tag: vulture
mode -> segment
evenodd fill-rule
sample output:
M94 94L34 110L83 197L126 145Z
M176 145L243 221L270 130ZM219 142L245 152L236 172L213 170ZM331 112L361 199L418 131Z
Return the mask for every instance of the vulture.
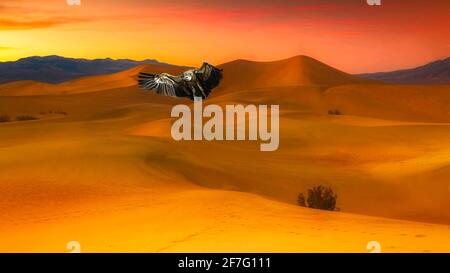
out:
M199 69L193 69L185 71L182 75L175 76L167 73L156 74L140 73L138 81L140 87L147 91L154 90L158 95L177 97L186 97L192 100L196 97L200 97L205 100L211 92L220 82L222 78L222 69L219 69L205 62Z

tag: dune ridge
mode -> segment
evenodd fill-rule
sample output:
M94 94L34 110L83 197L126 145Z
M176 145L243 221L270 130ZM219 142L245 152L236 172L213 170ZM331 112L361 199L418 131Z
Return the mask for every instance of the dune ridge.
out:
M237 60L218 66L224 70L224 79L220 89L227 89L235 91L249 89L271 87L309 85L317 85L327 87L355 83L370 83L375 81L358 78L333 68L308 56L301 55L282 60L269 62L258 62L246 60Z

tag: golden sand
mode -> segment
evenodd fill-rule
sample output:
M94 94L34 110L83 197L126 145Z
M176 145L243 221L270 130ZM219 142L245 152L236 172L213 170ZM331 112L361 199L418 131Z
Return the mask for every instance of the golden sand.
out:
M115 74L89 77L57 85L22 82L0 85L0 115L33 114L41 119L33 121L0 123L0 252L65 252L68 241L80 241L81 251L106 252L247 251L278 252L367 252L367 242L379 241L383 252L450 252L450 86L408 86L379 84L356 79L305 57L299 57L272 63L237 61L223 65L225 76L224 84L205 102L223 105L233 103L280 104L280 147L276 152L260 153L257 142L175 142L170 137L170 109L174 104L192 102L159 96L136 89L135 80L138 71L159 72L155 67L143 66ZM298 193L319 184L332 186L338 194L338 202L341 212L329 212L298 207L295 203ZM66 111L67 115L51 115L43 113L52 110ZM326 114L330 109L338 109L345 115L335 116ZM287 71L274 78L272 72L282 68ZM248 75L242 76L242 68L249 69Z

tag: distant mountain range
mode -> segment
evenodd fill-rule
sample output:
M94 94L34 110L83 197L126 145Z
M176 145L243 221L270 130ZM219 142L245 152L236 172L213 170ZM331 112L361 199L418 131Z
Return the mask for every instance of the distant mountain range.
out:
M128 59L120 59L116 60L108 58L104 59L96 59L92 60L84 59L67 58L59 56L49 56L41 57L35 56L20 59L16 61L6 62L0 62L0 83L24 80L31 80L49 83L58 83L86 76L104 74L108 74L125 70L143 64L155 64L165 66L172 66L169 64L160 62L156 60L149 59L141 61L137 61Z
M447 59L435 61L428 64L411 69L407 69L389 72L384 72L361 74L355 76L359 77L381 81L389 83L408 84L450 84L450 58L445 58Z
M219 86L214 90L214 94L239 92L246 90L282 89L293 87L308 86L315 90L342 85L361 84L372 84L376 81L359 78L338 70L310 57L301 55L282 60L267 62L260 62L241 59L218 65L224 72L224 77ZM110 74L90 76L55 84L45 83L26 80L0 84L0 96L66 95L101 91L132 87L135 92L137 88L137 76L140 72L151 73L160 73L165 72L177 75L187 68L174 66L154 64L143 64L126 70Z
M96 59L92 60L84 59L67 58L59 56L50 56L40 57L36 56L21 59L10 62L0 62L0 83L27 80L31 80L48 83L58 83L83 77L104 74L109 74L122 71L144 64L181 68L188 68L186 67L173 65L150 59L138 61L127 59L120 59L116 60L108 58L104 59ZM437 61L416 68L387 72L370 73L353 75L356 77L380 81L388 83L409 84L450 84L450 58ZM242 71L249 69L250 73L252 68L243 64ZM297 72L301 74L302 70ZM239 72L241 76L243 72Z

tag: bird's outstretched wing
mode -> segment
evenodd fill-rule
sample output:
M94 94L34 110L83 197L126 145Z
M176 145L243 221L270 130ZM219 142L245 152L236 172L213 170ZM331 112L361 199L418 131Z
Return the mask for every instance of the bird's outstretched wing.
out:
M177 97L186 96L185 90L181 83L182 79L177 76L173 76L165 73L159 74L150 74L141 72L139 75L139 79L138 82L140 87L147 91L151 90L155 90L160 95Z
M207 95L211 92L212 89L219 85L220 82L223 76L222 73L222 69L219 69L205 62L204 62L202 66L197 70L195 70L196 76Z

